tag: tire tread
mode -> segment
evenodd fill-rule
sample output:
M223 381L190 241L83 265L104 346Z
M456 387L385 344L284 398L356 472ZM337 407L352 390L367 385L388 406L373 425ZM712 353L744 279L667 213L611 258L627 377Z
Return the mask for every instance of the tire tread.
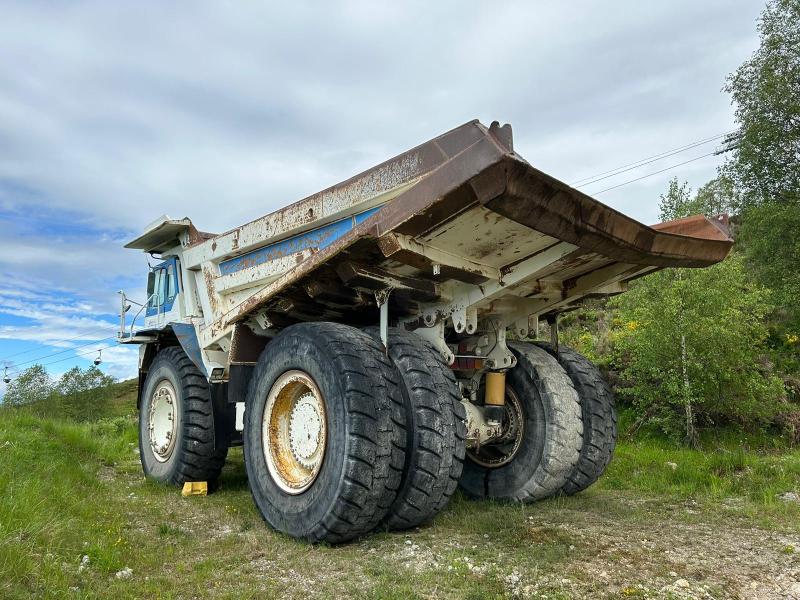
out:
M319 521L309 526L303 536L307 541L337 544L351 540L372 530L384 516L395 498L400 482L405 455L405 416L401 391L391 363L371 337L352 327L330 322L299 323L287 328L268 344L259 360L252 378L250 400L254 386L271 361L272 352L282 352L288 350L279 340L293 336L311 339L331 358L329 368L342 377L345 410L348 421L342 474L338 494ZM246 465L249 453L256 451L245 441Z
M573 495L589 487L603 474L611 460L615 449L617 437L617 420L613 392L597 367L583 355L568 347L560 346L557 356L551 344L537 341L538 346L556 358L572 380L580 398L584 430L582 447L579 461L562 490L566 495Z
M389 530L403 530L418 526L433 519L447 504L455 490L463 468L466 432L465 416L455 375L438 352L426 341L413 333L396 328L389 328L389 354L405 389L408 442L403 478L396 497L381 525ZM378 327L371 327L364 330L377 340L380 336Z

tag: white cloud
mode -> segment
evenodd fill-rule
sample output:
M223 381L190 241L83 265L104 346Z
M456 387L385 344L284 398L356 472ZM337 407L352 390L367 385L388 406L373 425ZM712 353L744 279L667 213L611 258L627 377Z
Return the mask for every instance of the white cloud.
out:
M136 229L163 212L194 217L202 229L227 228L314 191L472 117L514 122L519 150L534 163L563 177L598 170L730 127L729 101L719 90L725 77L755 45L754 19L760 6L747 1L644 3L629 1L613 5L582 2L565 7L540 3L403 5L376 8L373 3L225 7L212 3L192 3L192 9L96 3L45 5L26 3L6 8L0 30L0 50L6 58L0 67L0 129L3 135L0 177L28 185L55 207L81 208L100 223ZM628 202L634 214L648 213Z

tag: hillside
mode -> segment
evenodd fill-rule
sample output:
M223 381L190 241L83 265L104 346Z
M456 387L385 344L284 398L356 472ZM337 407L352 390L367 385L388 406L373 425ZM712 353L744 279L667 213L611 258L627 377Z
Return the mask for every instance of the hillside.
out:
M342 547L311 547L274 533L265 526L251 502L240 449L233 450L217 491L208 497L182 498L177 490L147 483L142 477L137 454L134 385L118 384L96 412L107 417L82 423L54 419L19 409L0 409L0 597L9 598L50 597L150 597L173 598L218 597L325 597L362 596L385 598L572 597L576 595L618 597L782 597L800 592L800 503L778 499L779 494L800 489L800 451L728 451L737 442L754 445L758 440L706 440L707 451L677 450L657 441L623 442L607 475L587 493L526 506L471 502L459 496L430 526L405 533L381 533Z

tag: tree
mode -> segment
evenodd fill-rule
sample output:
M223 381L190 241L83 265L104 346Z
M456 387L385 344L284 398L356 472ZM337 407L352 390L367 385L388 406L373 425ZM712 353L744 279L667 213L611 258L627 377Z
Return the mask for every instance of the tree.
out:
M55 410L61 415L78 420L85 420L101 414L106 410L109 399L109 386L114 383L114 378L105 374L95 366L91 366L84 370L76 366L63 374L56 387L58 394L58 406Z
M687 444L697 444L697 424L725 419L742 423L765 422L778 413L784 385L764 365L765 341L768 332L762 318L771 310L766 289L748 281L742 258L735 255L708 269L666 269L635 282L628 293L612 300L611 305L619 310L618 319L622 326L615 339L622 380L620 394L628 398L645 418L656 423L668 434L682 437ZM697 197L692 197L688 186L673 180L661 202L661 219L668 220L703 210Z
M697 214L701 213L710 217L714 217L724 213L731 214L735 212L741 203L733 182L729 177L723 174L708 182L698 189L695 199L695 203L698 210Z
M773 290L775 302L779 308L777 317L796 332L800 331L800 205L782 205L773 203L749 211L739 234L749 264L755 267L754 271L760 282Z
M724 170L743 194L744 208L767 203L798 203L800 188L800 0L770 0L759 19L760 45L749 60L745 61L728 79L724 89L732 96L738 129L734 137L732 157Z
M732 180L737 189L741 215L737 244L745 254L748 266L760 284L773 290L778 311L772 316L780 332L776 337L795 336L800 332L800 249L798 226L800 222L800 0L770 0L759 19L760 45L753 55L730 76L725 88L732 96L738 128L731 158L723 169L723 173ZM796 346L790 353L797 354Z
M736 193L732 181L723 174L701 186L696 195L692 197L692 191L687 182L679 183L677 178L672 178L669 183L667 193L660 196L660 219L664 221L678 219L692 215L703 214L710 217L734 211L736 203Z
M702 208L696 205L691 196L691 189L688 185L688 182L679 183L675 177L670 180L667 193L660 196L660 209L659 220L666 221L682 218L694 214L698 214L703 212Z
M76 395L80 393L99 388L105 387L114 382L114 378L105 374L95 366L90 366L84 372L80 367L76 366L64 373L60 379L56 387L59 393L65 396Z
M27 369L20 374L9 383L4 396L4 403L8 405L13 405L17 406L26 405L45 400L53 393L53 383L43 366L37 364Z

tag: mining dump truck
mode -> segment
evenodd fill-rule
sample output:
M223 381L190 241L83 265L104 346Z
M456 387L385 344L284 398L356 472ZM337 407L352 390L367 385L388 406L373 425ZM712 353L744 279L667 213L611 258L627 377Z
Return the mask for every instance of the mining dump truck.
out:
M578 353L558 344L557 316L588 298L622 293L631 280L664 267L704 267L724 260L732 245L724 218L694 217L647 227L540 171L514 152L510 125L465 124L343 182L218 236L198 231L189 219L160 218L125 247L142 250L160 261L148 271L147 300L131 315L132 301L122 292L119 342L139 345L139 432L141 463L147 477L171 484L216 481L231 446L242 444L249 485L259 511L272 528L311 542L342 542L377 529L407 529L431 520L459 487L469 497L530 502L556 495L578 493L598 479L613 456L617 424L612 393L595 366ZM548 343L536 341L542 321L549 324Z

